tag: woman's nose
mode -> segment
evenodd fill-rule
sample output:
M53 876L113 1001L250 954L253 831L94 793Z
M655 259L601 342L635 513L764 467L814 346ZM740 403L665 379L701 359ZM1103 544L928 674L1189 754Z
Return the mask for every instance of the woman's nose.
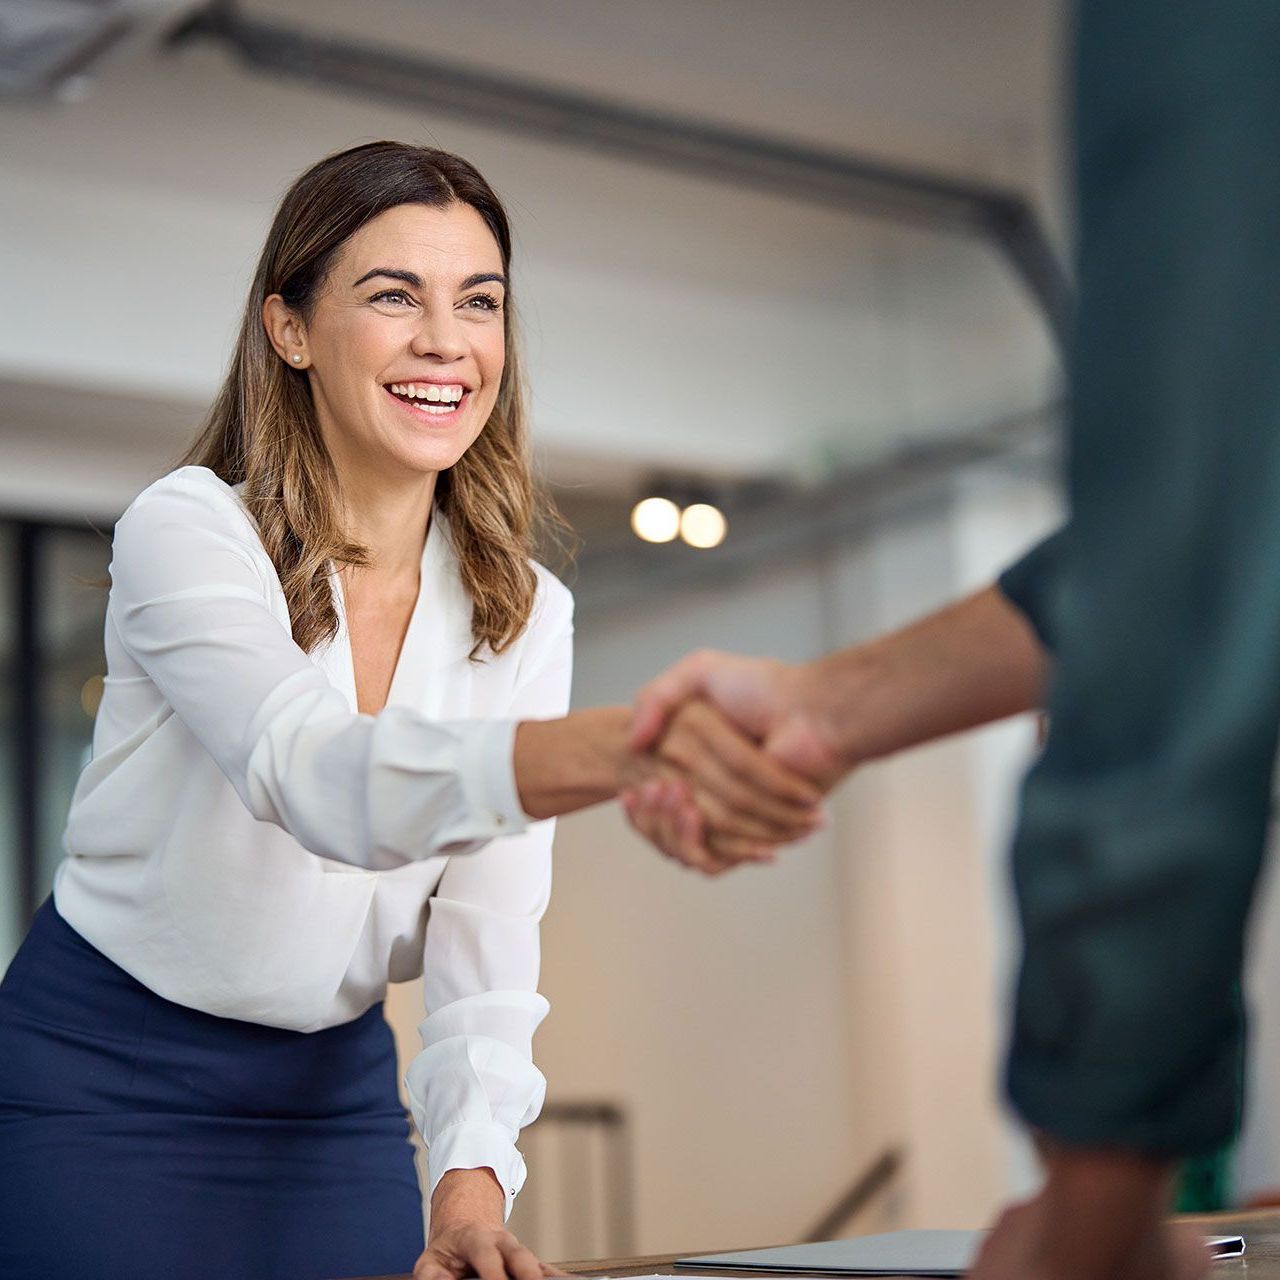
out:
M447 313L425 315L416 330L411 345L412 352L419 357L434 357L443 361L453 361L464 357L469 350L465 333L459 321L450 309Z

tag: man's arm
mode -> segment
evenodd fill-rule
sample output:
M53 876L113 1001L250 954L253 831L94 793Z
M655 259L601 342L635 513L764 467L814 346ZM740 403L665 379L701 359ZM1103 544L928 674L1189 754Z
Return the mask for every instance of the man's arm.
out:
M1022 613L1008 602L1004 580L1000 589L991 587L891 635L800 666L707 651L689 656L647 686L638 697L633 739L642 749L656 741L675 710L691 697L708 698L790 768L830 787L856 765L931 739L1036 707L1046 678L1047 657ZM713 837L692 851L682 832L696 816L680 805L633 790L621 798L631 824L646 839L673 858L705 870L708 858L722 869L743 860ZM1015 568L1028 583L1033 575L1034 552Z
M822 778L829 786L857 765L942 736L1039 706L1049 659L1025 617L997 587L990 587L892 634L798 666L708 651L692 654L647 685L637 697L633 741L642 748L655 741L670 716L687 698L707 697L791 767Z

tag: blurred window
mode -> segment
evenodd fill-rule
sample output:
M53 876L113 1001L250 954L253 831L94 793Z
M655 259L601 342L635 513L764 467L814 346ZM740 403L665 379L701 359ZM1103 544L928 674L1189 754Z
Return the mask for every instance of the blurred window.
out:
M61 854L61 838L71 794L91 748L93 725L105 670L103 639L106 593L102 585L110 559L110 537L87 526L9 520L0 522L0 588L7 606L0 611L0 657L5 675L0 685L0 769L4 782L0 808L0 966L7 966L37 905L48 895Z

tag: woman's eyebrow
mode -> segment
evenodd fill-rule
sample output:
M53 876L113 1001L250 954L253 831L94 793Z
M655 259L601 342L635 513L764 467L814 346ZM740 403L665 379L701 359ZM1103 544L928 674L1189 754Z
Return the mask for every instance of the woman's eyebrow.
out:
M355 288L375 277L383 277L404 282L417 289L421 289L424 283L422 278L415 273L401 269L386 267L378 267L369 271L355 281L351 287ZM472 288L484 283L497 283L506 288L508 284L507 277L501 273L478 273L465 278L459 285L460 290Z
M379 267L371 270L354 282L352 288L357 287L375 277L381 276L404 282L417 289L421 289L423 285L423 279L415 273L405 270L386 267Z

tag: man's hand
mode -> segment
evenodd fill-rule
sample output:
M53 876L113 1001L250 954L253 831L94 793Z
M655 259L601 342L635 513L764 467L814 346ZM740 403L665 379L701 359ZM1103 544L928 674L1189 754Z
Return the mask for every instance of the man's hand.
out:
M791 772L797 782L810 779L809 804L814 804L846 771L810 706L808 670L763 658L742 658L708 649L692 654L648 684L637 696L631 739L632 748L671 758L688 769L698 760L702 772L751 780L747 766L754 757L756 771L769 760ZM745 829L708 807L708 797L677 777L656 779L622 791L622 807L635 831L671 858L713 876L743 863L772 861L775 847L811 834L819 824L797 824L793 813L787 829L779 822L771 829ZM687 736L689 711L704 707L726 718L717 738L705 734L703 748L694 758L677 747ZM736 727L740 741L726 741L725 728ZM750 749L763 744L764 756ZM739 810L749 807L739 797Z
M773 758L828 789L849 769L837 750L836 738L824 714L824 702L814 666L795 666L772 660L749 658L705 649L689 655L644 687L636 697L632 743L638 750L648 749L658 742L664 728L681 705L691 698L703 698L725 713L748 737L763 744Z
M823 824L822 788L768 755L721 711L700 697L683 702L666 720L654 748L632 753L624 771L621 802L634 828L666 855L710 875L745 861L771 861L778 846L806 837Z
M1053 1244L1045 1224L1046 1208L1039 1198L1006 1209L995 1225L969 1275L970 1280L1201 1280L1210 1273L1210 1255L1193 1227L1164 1223L1134 1247L1125 1259L1117 1264L1108 1251L1077 1235L1069 1249ZM1069 1224L1059 1224L1057 1235L1069 1230Z
M1047 1140L1042 1149L1047 1171L1045 1187L1034 1199L1006 1210L990 1233L970 1274L971 1280L1200 1280L1209 1273L1209 1255L1195 1230L1166 1221L1171 1170L1169 1163L1123 1152L1061 1148Z
M635 706L631 744L634 750L662 755L679 732L690 707L713 707L743 735L736 754L745 758L754 743L764 746L765 756L799 779L812 780L812 803L846 772L820 710L822 699L815 694L814 667L795 667L773 660L748 658L707 650L690 655L640 690ZM745 833L706 823L707 804L677 779L625 790L621 800L631 826L652 844L679 861L713 875L745 862L772 861L774 848L811 833L815 825L743 839ZM709 741L701 756L705 766L743 774L741 766L719 746Z

